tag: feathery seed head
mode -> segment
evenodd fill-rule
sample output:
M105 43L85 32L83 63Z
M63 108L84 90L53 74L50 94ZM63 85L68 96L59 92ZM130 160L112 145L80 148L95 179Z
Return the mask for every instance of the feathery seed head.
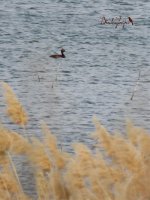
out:
M8 115L14 123L18 124L22 126L25 126L27 124L28 120L27 114L26 113L23 107L17 98L15 94L11 88L7 83L3 82L2 85L2 86L4 90L4 96L6 101L7 107L7 113Z

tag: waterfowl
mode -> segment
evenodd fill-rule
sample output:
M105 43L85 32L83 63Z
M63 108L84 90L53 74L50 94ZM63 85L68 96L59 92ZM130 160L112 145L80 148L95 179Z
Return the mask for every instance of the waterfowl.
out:
M133 19L132 21L131 17L128 17L130 24L131 22L133 26Z
M65 49L62 48L61 50L61 54L55 54L48 56L56 59L59 58L65 58L64 51L65 53Z

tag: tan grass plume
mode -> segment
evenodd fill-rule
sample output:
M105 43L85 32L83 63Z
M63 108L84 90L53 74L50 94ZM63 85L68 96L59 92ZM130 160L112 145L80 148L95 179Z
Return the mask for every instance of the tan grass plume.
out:
M2 86L4 90L4 96L6 101L7 109L7 113L8 115L14 123L18 124L22 126L25 126L26 125L28 121L28 117L26 112L25 111L23 107L19 101L15 94L11 88L6 82L2 82Z

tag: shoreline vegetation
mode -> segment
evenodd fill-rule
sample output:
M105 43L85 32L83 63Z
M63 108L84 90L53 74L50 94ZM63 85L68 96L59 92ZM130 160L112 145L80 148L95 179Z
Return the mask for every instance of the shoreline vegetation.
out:
M43 122L41 125L41 131L43 134L43 139L31 138L26 137L28 133L26 126L30 120L28 115L11 88L7 83L1 83L1 87L3 88L6 102L7 115L14 124L21 127L26 134L23 138L21 134L7 128L1 124L0 131L0 200L26 200L30 199L47 200L150 200L150 135L143 129L135 126L130 122L127 123L126 136L118 133L109 133L100 123L96 118L92 119L95 125L95 131L92 135L94 141L96 141L95 148L91 150L84 143L73 144L74 154L69 154L58 147L56 137L51 132L48 126ZM25 156L27 160L28 165L32 167L34 176L30 178L35 180L36 193L36 197L34 198L27 195L23 188L16 170L15 163L12 156Z

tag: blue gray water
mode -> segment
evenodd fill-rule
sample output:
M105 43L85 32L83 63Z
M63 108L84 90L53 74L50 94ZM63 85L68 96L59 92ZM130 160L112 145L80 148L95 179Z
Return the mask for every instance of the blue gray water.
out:
M56 0L43 0L37 1L29 0L23 1L17 0L13 1L7 0L2 0L0 8L0 79L9 83L12 87L26 109L30 118L30 122L28 126L29 135L38 135L40 131L39 128L40 120L46 121L54 133L60 138L62 142L68 144L69 141L84 140L88 139L90 133L94 128L92 121L92 116L96 115L109 130L119 129L123 125L126 118L130 118L136 124L144 127L150 129L149 115L150 113L150 94L149 90L150 82L150 47L150 3L146 1L135 0L131 1L106 0L100 1ZM121 15L124 19L131 15L134 21L134 26L128 25L123 29L119 26L116 30L113 25L100 25L100 18L103 16L110 18ZM56 52L58 53L62 47L66 50L66 58L57 60L50 58L49 55ZM130 99L139 74L139 70L141 70L140 82L138 86L132 101ZM2 115L0 120L7 124L8 120ZM4 104L2 100L1 107L3 108Z
M44 120L59 139L64 148L69 148L71 142L79 141L91 144L90 133L95 129L91 119L94 115L111 131L118 129L121 130L124 125L127 118L132 119L135 124L150 130L150 49L150 2L147 0L135 0L131 1L127 0L93 0L89 1L69 0L6 0L1 0L0 13L0 80L8 82L12 87L27 111L29 115L30 121L27 130L29 136L40 136L40 121ZM134 21L134 25L129 25L124 28L118 27L117 29L112 25L100 25L100 19L103 16L110 18L121 15L124 19L131 15ZM18 128L11 124L4 112L4 103L1 98L0 104L1 116L0 120L6 125L14 130ZM50 58L49 55L59 51L62 47L66 50L65 54L67 58L56 60ZM139 75L139 71L141 71L140 81L138 85L132 101L130 100Z
M29 135L39 134L39 128L40 120L46 121L54 133L60 138L62 142L68 144L69 141L84 140L88 139L90 133L94 128L92 121L92 116L96 115L109 130L119 129L123 124L126 118L131 118L135 124L145 127L150 130L150 124L149 120L150 108L149 104L150 96L149 88L150 84L150 72L149 68L150 58L150 3L147 1L116 1L107 0L99 2L95 0L91 1L43 0L37 1L29 0L23 1L17 0L13 1L7 0L2 0L0 8L0 79L9 83L12 87L26 109L30 118L30 122L28 126ZM100 19L103 16L110 18L121 15L124 19L131 15L134 21L134 26L128 25L123 29L119 26L116 30L113 25L100 25ZM66 50L66 58L57 60L50 58L49 55L56 52L58 53L62 47ZM140 81L132 101L130 99L139 74L139 69L141 73ZM1 116L1 121L6 124L9 123L5 116ZM1 110L5 103L1 101Z

